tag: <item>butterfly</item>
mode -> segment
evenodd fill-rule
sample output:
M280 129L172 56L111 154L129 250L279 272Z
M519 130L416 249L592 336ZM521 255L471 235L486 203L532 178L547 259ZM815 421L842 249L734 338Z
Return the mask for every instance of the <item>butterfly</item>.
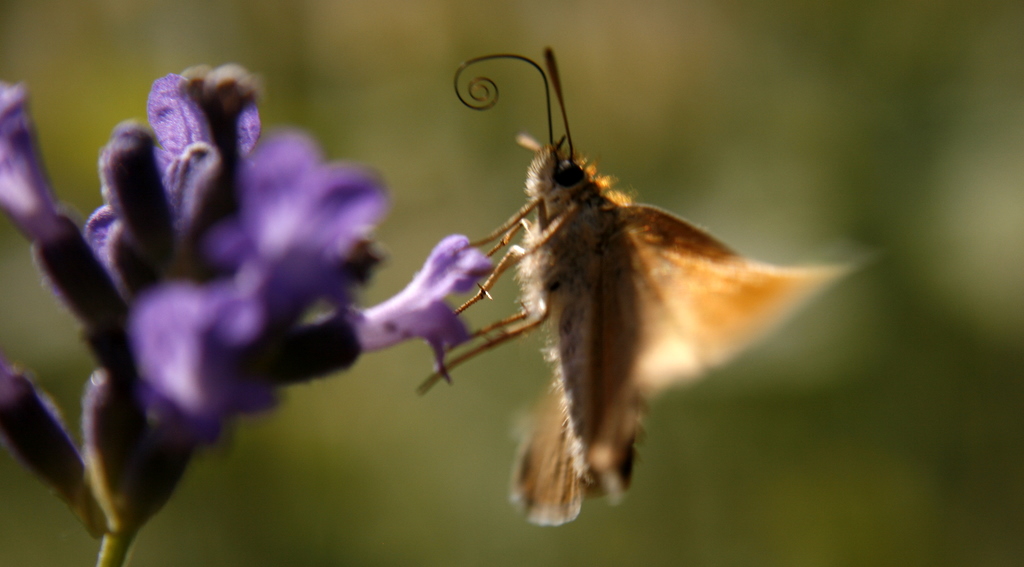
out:
M521 445L512 481L512 498L534 524L560 525L578 517L584 497L604 494L616 500L629 486L635 458L635 444L648 401L666 388L692 381L726 361L781 322L789 313L846 271L844 267L779 267L746 259L703 230L659 208L635 203L573 149L565 120L566 137L559 143L541 144L523 135L519 143L535 152L526 179L527 206L478 244L499 240L491 254L509 243L518 231L524 231L521 244L510 249L478 292L461 310L485 296L500 276L514 265L521 290L522 312L481 330L485 343L452 360L449 367L545 324L551 330L546 355L554 370L554 381L538 407L533 424ZM546 51L546 64L564 116L564 105L553 52ZM461 67L489 58L514 58L526 61L545 74L535 62L519 55L495 55L469 60ZM420 389L424 392L437 377L431 377Z

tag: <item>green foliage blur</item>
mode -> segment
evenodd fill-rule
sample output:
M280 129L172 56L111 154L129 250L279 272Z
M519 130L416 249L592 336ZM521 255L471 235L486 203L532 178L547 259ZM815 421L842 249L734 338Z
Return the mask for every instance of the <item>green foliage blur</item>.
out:
M549 379L536 336L488 353L454 371L455 383L418 398L413 390L432 368L428 347L418 343L364 356L350 372L288 390L276 412L240 423L226 442L196 459L169 505L139 534L133 566L422 565L1007 566L1024 564L1024 6L1017 0L853 2L664 0L660 2L436 1L5 0L0 6L0 80L27 82L46 164L58 195L84 218L100 201L95 161L113 126L124 119L143 119L151 81L196 64L240 63L263 78L263 131L295 125L316 135L328 158L364 162L380 171L391 190L393 209L376 234L390 255L361 300L368 306L402 289L436 241L451 232L482 236L520 207L528 154L512 141L521 129L545 137L542 88L534 70L503 61L477 69L498 81L502 100L483 114L461 107L452 91L452 72L467 57L511 51L538 58L549 44L558 54L575 145L640 199L691 219L750 257L777 263L863 261L861 268L810 305L776 335L692 387L669 393L653 403L632 488L620 505L588 500L578 521L557 529L529 526L506 500L517 427ZM10 359L33 370L77 431L80 392L92 366L71 319L41 285L26 244L6 220L0 222L0 346ZM98 548L56 498L5 454L0 452L0 566L90 565ZM515 311L517 291L509 280L468 316L478 327Z

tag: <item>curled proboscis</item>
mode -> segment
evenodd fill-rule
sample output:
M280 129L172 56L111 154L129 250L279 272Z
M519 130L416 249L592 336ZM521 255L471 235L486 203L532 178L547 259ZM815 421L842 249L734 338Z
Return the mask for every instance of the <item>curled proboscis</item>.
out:
M471 101L468 101L462 97L461 93L457 92L461 102L468 107L477 110L486 110L491 108L496 105L499 95L497 86L493 80L487 77L476 77L469 81L466 89Z
M486 110L495 106L499 98L498 87L492 79L482 76L475 77L467 83L466 91L469 97L467 101L459 87L459 79L463 71L469 66L482 61L494 59L511 59L523 61L534 67L541 75L544 82L548 121L549 141L553 140L550 95L547 76L542 68L534 61L524 56L513 54L495 54L474 58L463 62L456 71L454 78L454 85L457 96L463 105L476 110Z

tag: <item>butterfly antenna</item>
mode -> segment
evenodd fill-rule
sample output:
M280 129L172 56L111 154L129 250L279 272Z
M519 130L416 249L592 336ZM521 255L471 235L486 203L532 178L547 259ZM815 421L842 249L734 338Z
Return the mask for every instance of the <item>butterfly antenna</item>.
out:
M562 116L565 130L565 137L567 138L569 146L569 155L571 160L574 154L573 145L566 113L560 80L554 54L552 49L549 47L545 49L545 59L548 72L555 90L556 95ZM550 111L550 103L549 105L549 113Z
M454 77L455 90L460 102L471 109L478 110L486 110L492 108L498 102L498 87L489 77L478 76L468 82L466 90L471 100L464 98L459 86L459 77L466 68L478 62L495 59L513 59L528 63L540 73L544 82L547 112L547 119L549 135L549 143L553 144L552 108L551 104L548 77L541 66L531 59L517 54L493 54L470 59L462 63L458 68ZM553 69L553 59L549 49L548 65L549 69ZM556 89L560 92L557 81L557 75L555 75ZM561 94L558 99L561 105Z

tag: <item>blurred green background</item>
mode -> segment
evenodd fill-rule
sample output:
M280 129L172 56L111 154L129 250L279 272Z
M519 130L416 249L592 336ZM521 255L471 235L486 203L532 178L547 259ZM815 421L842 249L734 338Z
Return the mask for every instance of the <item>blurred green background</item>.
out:
M329 158L366 162L383 173L393 196L393 210L377 232L390 257L362 299L367 306L401 289L435 242L450 232L484 235L520 206L528 154L512 142L519 129L545 135L541 88L534 71L513 62L478 68L498 80L504 99L489 113L467 111L453 96L450 77L460 60L491 52L516 52L539 58L549 44L559 57L575 145L642 199L687 217L751 257L778 263L822 262L871 257L871 261L809 306L779 333L693 387L671 392L653 403L633 488L619 506L589 500L577 522L556 529L529 526L506 501L517 424L550 378L534 337L489 353L456 370L454 384L418 398L413 389L430 371L431 354L419 343L367 355L348 373L288 390L278 411L242 422L226 442L198 457L168 506L142 531L133 566L462 565L1010 566L1024 563L1024 4L1018 1L749 1L429 2L74 0L4 0L0 5L0 79L28 82L45 160L58 196L84 216L100 203L95 158L116 122L143 117L151 81L198 63L239 62L264 78L264 132L290 124L313 132ZM8 222L0 223L0 344L9 358L29 368L77 424L81 388L92 367L73 322L40 285L27 246ZM0 566L92 565L97 548L64 507L6 454L0 454ZM515 285L507 282L469 317L478 326L515 310Z

